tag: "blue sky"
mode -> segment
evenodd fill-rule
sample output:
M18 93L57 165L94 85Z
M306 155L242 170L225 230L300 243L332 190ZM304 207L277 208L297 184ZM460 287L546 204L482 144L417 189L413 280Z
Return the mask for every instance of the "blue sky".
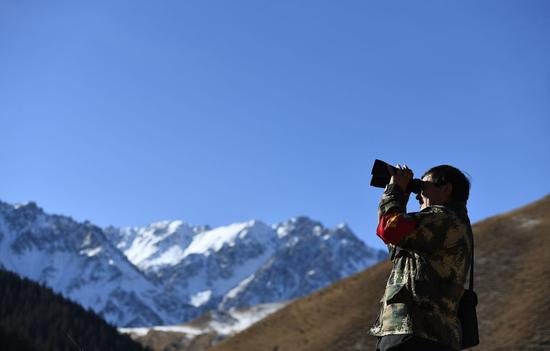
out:
M4 1L0 1L0 199L13 203L34 200L48 212L64 214L101 225L138 226L165 219L181 219L192 224L223 225L256 218L270 224L303 214L332 226L345 221L368 244L382 248L375 235L377 201L382 190L369 187L371 164L375 158L409 165L419 175L429 167L447 162L468 172L473 180L469 211L474 221L527 204L550 193L550 39L550 1L143 1ZM418 209L412 201L409 210Z

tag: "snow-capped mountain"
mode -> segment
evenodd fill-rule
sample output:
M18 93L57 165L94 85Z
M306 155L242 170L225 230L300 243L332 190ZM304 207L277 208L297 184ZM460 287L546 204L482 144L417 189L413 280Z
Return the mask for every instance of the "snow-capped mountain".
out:
M182 314L188 313L190 318L196 315L195 309L180 301L176 295L165 295L164 289L149 279L107 240L102 229L87 222L79 223L68 217L47 214L33 202L22 205L11 205L0 201L0 264L3 268L17 273L22 276L44 284L87 308L91 308L111 323L121 326L163 324L170 320L173 324L182 320Z
M223 309L248 306L268 302L289 300L306 295L345 277L358 272L386 257L386 252L369 248L356 237L346 225L340 225L334 229L324 228L321 223L309 219L305 217L298 217L272 227L278 236L276 252L250 276L225 296L221 305Z
M189 225L181 221L163 221L141 228L131 228L131 227L120 229L109 227L105 229L112 242L116 243L117 248L125 253L128 259L141 270L147 272L158 272L162 267L167 265L171 266L180 261L184 250L189 245L197 232Z
M119 231L123 233L142 233L137 235L128 236L117 234L115 228L109 228L106 234L112 238L124 238L116 244L134 264L138 265L151 279L158 279L164 282L167 291L176 291L183 297L187 298L186 302L204 312L218 308L227 295L231 296L232 291L239 286L273 256L277 249L278 242L276 234L272 227L258 221L251 221L200 231L196 230L196 234L187 240L187 245L181 246L171 238L179 232L173 230L176 224L167 222L157 223L145 228L124 228ZM161 242L150 239L152 234L150 227L156 227L155 237L162 237L173 243L165 245ZM140 255L135 254L135 247L139 247L142 252L152 252L149 259L142 260ZM149 246L140 246L144 242L150 242ZM156 257L168 258L160 262ZM132 242L125 241L129 237L133 238ZM165 231L157 230L164 225Z
M304 216L275 225L270 226L259 221L251 221L215 228L204 226L192 226L181 221L167 221L155 223L143 228L100 228L88 222L79 223L69 217L47 214L33 202L16 206L0 202L0 266L46 285L88 308L92 308L110 322L118 326L149 326L181 323L193 319L210 310L227 311L237 308L288 300L308 294L337 280L361 270L385 257L385 252L366 247L344 224L330 230Z
M179 221L155 223L145 228L108 228L107 234L129 259L153 279L163 280L168 290L175 290L188 297L187 303L206 311L212 309L225 310L265 303L289 300L306 295L335 281L362 270L386 257L386 252L369 248L353 234L345 224L333 229L324 228L322 224L304 217L298 217L271 227L259 221L252 221L211 229L198 230Z

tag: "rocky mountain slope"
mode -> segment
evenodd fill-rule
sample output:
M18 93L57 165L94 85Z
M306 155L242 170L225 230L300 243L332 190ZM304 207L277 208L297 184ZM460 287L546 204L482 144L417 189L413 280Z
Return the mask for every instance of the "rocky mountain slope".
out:
M68 217L47 214L33 202L27 204L14 206L0 202L0 264L6 269L37 282L42 283L87 308L91 308L106 319L119 325L136 325L154 323L162 323L166 316L161 316L162 311L167 311L157 304L155 297L162 292L133 265L126 258L116 247L112 246L101 229L89 223L79 223Z
M480 333L480 345L470 350L548 350L550 346L550 323L548 319L550 312L550 243L550 195L541 200L517 210L479 222L473 226L475 238L475 287L479 298L478 313ZM391 268L390 263L386 261L290 304L233 337L223 341L209 350L216 351L281 351L332 350L337 351L374 350L376 339L365 334L379 311L378 302L382 294L388 274Z
M66 216L47 214L33 202L15 206L0 201L0 267L44 284L87 308L91 308L110 322L118 326L148 326L174 324L189 321L211 310L228 311L235 308L287 300L306 295L337 280L361 270L385 257L385 253L366 247L344 224L330 230L304 216L275 225L269 226L259 221L250 221L217 228L191 226L181 221L168 221L155 223L143 228L100 228L88 222L80 223Z
M145 228L107 228L107 235L117 247L151 280L163 282L168 292L176 291L187 299L186 303L195 307L197 311L206 312L213 309L224 311L231 309L293 299L317 290L339 279L357 272L385 258L385 252L368 248L344 224L332 229L324 228L320 223L301 216L276 225L269 226L259 221L250 221L212 229L205 227L192 227L180 221L155 223Z

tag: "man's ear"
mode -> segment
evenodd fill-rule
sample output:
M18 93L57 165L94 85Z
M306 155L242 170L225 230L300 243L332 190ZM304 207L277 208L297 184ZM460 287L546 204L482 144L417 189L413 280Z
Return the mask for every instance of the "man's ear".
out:
M451 200L452 196L453 187L451 183L446 183L442 188L442 193L446 200L449 201Z

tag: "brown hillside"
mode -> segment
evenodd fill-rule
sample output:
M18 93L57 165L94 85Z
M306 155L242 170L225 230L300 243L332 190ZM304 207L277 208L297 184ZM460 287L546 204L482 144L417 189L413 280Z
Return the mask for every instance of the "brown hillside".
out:
M487 219L474 225L476 250L475 287L479 297L478 313L481 344L473 350L550 350L550 268L549 264L550 236L550 195L537 202L512 212ZM384 262L293 303L233 337L223 341L210 350L215 351L330 351L375 350L375 338L365 335L379 309L378 302L382 294L387 276L391 267L389 262Z

